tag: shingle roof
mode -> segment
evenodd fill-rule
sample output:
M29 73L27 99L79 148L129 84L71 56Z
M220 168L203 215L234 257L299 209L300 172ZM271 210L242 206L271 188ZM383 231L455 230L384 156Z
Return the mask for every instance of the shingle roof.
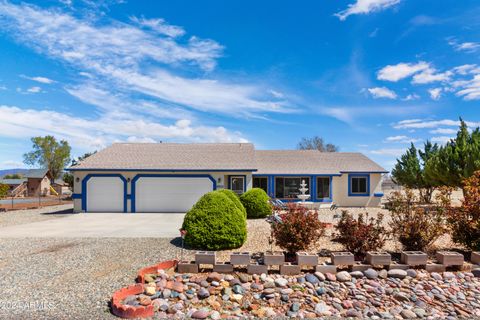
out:
M69 168L73 170L101 169L168 170L173 170L177 171L188 170L255 170L254 155L254 146L249 143L199 143L191 144L169 143L116 143L99 152L90 156L77 165Z
M44 178L47 173L48 173L48 169L29 169L24 175L25 178L40 178L38 179Z
M358 153L330 152L321 152L314 150L255 150L256 168L259 170L254 174L339 174L345 172L386 172L386 170L362 154Z
M13 185L19 185L28 180L26 179L0 179L0 184Z

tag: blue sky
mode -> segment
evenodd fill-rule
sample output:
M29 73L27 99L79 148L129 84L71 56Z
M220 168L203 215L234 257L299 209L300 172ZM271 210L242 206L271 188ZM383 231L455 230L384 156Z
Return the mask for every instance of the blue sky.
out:
M293 149L301 138L318 135L339 146L341 151L362 151L389 170L411 141L420 145L427 139L442 143L454 136L460 115L473 127L480 125L480 2L471 0L453 1L376 0L240 1L113 1L74 0L26 2L0 0L0 168L22 167L22 154L30 150L30 136L52 134L71 143L74 156L102 148L116 141L215 142L249 141L264 149Z

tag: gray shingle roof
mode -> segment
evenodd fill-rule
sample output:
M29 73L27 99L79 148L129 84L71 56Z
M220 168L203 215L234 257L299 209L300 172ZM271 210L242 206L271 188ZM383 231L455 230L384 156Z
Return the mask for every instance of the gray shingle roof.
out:
M386 172L386 170L361 153L327 152L321 152L314 150L255 150L256 168L259 170L254 174L339 174L343 172Z
M255 170L254 155L254 146L249 143L199 143L191 144L169 143L116 143L99 152L90 156L76 166L71 167L72 170L100 169L159 170L173 170L177 171L184 170Z
M27 181L27 179L0 179L0 184L13 185L18 185L22 184L22 183Z
M36 178L40 179L46 177L44 176L48 173L48 169L29 169L24 175L24 177L29 178Z

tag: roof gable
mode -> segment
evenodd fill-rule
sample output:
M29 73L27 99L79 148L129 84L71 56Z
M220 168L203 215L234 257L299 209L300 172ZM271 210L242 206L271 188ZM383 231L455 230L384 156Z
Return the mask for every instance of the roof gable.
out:
M29 169L24 175L25 178L34 178L43 179L48 173L49 175L49 170L47 169Z

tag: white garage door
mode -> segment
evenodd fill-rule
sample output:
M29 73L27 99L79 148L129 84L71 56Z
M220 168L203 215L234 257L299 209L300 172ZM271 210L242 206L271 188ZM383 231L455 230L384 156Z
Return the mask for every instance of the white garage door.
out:
M186 212L194 205L201 196L208 192L213 190L213 183L208 177L140 177L135 184L135 212Z
M87 182L86 187L87 185L87 212L124 212L124 183L120 177L91 177Z

